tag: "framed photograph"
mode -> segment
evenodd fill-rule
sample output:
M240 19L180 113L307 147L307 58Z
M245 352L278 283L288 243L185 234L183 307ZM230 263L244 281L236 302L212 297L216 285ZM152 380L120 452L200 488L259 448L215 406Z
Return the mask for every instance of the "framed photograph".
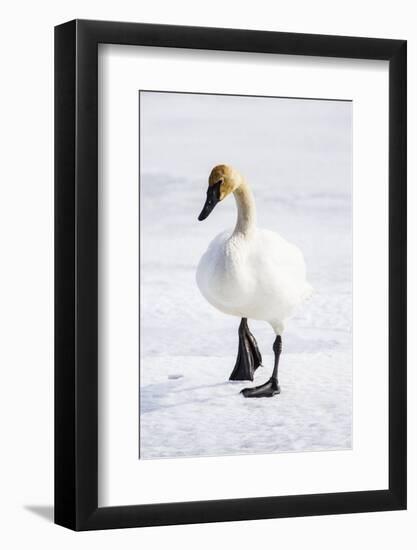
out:
M76 20L55 27L55 523L76 530L85 530L406 509L406 41L396 40Z

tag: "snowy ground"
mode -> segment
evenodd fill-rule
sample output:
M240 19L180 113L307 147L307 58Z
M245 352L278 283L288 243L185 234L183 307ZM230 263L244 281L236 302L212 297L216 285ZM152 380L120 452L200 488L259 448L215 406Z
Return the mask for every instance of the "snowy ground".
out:
M141 95L141 345L140 456L146 458L337 449L351 447L351 307L351 108L350 103L283 100L263 100L147 93ZM309 280L316 290L312 299L301 308L284 333L280 373L281 394L271 399L248 400L239 395L239 390L251 384L226 381L236 360L238 319L221 314L206 303L195 285L195 271L199 258L214 235L234 224L235 208L233 198L220 204L205 222L196 222L205 197L207 177L211 166L221 162L232 163L248 177L256 199L259 225L276 231L299 246L305 255ZM273 333L266 323L251 321L250 325L263 355L264 368L257 371L255 383L263 382L271 373ZM245 119L244 133L241 127L242 111Z
M146 458L192 456L214 456L224 454L249 453L260 453L349 448L351 444L350 432L351 394L351 363L345 354L316 352L310 354L294 353L288 355L281 371L282 392L277 398L247 400L238 393L243 388L249 386L248 382L227 382L235 357L154 357L148 360L143 381L141 412L141 457ZM261 383L270 377L269 367L257 372L256 381ZM268 356L264 359L270 368L274 357Z

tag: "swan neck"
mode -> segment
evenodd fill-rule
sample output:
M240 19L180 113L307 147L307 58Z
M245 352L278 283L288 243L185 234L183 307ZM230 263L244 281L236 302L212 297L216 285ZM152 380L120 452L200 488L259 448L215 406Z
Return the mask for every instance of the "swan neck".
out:
M256 223L256 210L254 197L246 181L242 181L239 187L234 192L237 208L237 222L234 230L234 234L241 234L248 238L253 233Z

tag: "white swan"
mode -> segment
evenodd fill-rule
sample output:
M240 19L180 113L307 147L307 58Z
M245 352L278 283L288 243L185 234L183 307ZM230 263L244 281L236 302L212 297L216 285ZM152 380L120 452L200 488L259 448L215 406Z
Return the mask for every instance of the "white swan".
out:
M230 380L252 380L255 371L262 361L256 342L247 325L247 318L267 321L271 325L276 335L273 347L275 357L274 368L271 379L259 387L242 389L244 397L269 397L281 392L278 383L278 364L282 346L281 336L284 330L286 322L293 314L295 310L313 291L306 279L306 271L303 256L299 249L272 231L257 228L254 197L245 178L235 169L227 165L218 165L210 172L206 203L198 219L203 220L208 216L218 202L233 192L236 201L238 214L236 225L233 231L226 231L215 237L200 260L196 274L197 284L202 294L210 304L222 312L242 318L239 329L239 352Z

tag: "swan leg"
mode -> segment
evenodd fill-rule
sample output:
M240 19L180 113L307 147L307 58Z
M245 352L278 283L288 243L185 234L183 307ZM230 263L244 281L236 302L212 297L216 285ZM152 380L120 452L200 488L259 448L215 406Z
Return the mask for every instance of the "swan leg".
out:
M275 340L273 346L274 356L274 366L271 378L265 383L259 386L252 388L246 388L241 391L244 397L271 397L280 393L280 387L278 383L278 373L279 359L281 354L282 348L282 340L280 335L278 335Z
M255 338L250 331L247 322L247 318L242 318L239 328L239 342L238 353L235 366L230 376L229 380L248 380L253 381L254 372L262 364L262 358Z

